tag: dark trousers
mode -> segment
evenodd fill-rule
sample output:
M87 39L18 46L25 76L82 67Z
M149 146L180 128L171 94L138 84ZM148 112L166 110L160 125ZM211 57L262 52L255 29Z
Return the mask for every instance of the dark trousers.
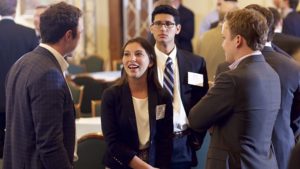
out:
M5 127L5 113L1 112L0 113L0 158L4 157L3 156L4 139L5 133L5 129L4 131Z
M187 136L182 136L184 137L177 138L173 138L173 150L171 166L172 169L189 169L191 168L192 154L191 149L187 141Z

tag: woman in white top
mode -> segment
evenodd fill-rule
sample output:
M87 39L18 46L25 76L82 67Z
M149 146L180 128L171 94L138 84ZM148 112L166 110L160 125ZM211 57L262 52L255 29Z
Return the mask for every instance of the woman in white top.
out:
M128 41L122 49L122 59L123 67L121 79L116 84L105 91L102 97L101 118L102 130L108 147L104 158L104 162L107 167L112 169L129 168L139 169L164 168L170 168L170 164L172 147L173 117L172 101L170 97L160 85L157 78L156 56L153 48L144 38L136 38Z

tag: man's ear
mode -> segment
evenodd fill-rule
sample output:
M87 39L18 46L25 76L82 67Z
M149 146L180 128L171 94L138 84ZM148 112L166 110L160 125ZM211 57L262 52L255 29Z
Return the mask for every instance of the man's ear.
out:
M181 25L179 24L177 25L176 26L176 34L179 34L181 30Z
M73 34L72 30L68 30L65 34L65 37L68 39L66 40L73 39Z
M238 35L235 37L236 47L237 48L241 47L244 42L244 40L242 36L240 35Z

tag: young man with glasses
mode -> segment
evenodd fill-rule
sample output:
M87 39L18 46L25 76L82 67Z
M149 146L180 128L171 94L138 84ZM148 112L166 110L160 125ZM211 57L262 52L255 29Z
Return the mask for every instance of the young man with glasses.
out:
M189 169L192 165L196 165L197 163L195 151L200 148L203 137L195 134L194 132L189 129L189 123L187 118L190 108L205 95L208 89L208 82L205 62L203 58L186 51L178 49L175 44L175 36L181 31L180 19L178 11L172 7L167 5L162 5L155 8L152 14L152 25L150 26L150 30L153 35L156 42L155 47L155 51L157 56L158 76L159 81L164 88L169 92L171 97L173 97L173 121L174 125L173 142L172 169Z

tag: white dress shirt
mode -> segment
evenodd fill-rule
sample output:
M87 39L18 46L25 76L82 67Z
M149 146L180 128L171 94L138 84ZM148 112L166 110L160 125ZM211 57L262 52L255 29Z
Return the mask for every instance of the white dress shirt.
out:
M229 67L230 71L231 70L237 69L236 68L239 64L241 61L250 56L255 55L261 55L263 54L259 51L255 51L251 53L240 58L232 63Z
M155 44L155 52L157 56L157 58L158 80L163 87L164 68L165 70L166 62L167 58L169 57L172 59L174 71L174 84L173 113L173 123L174 131L181 131L185 130L188 126L188 121L184 107L181 99L180 90L180 85L179 72L177 60L176 56L177 52L177 50L176 45L170 54L168 55L160 51L159 50Z
M149 117L148 104L148 97L143 99L132 97L134 108L135 115L136 119L137 128L139 140L139 149L141 150L149 147L150 133Z

